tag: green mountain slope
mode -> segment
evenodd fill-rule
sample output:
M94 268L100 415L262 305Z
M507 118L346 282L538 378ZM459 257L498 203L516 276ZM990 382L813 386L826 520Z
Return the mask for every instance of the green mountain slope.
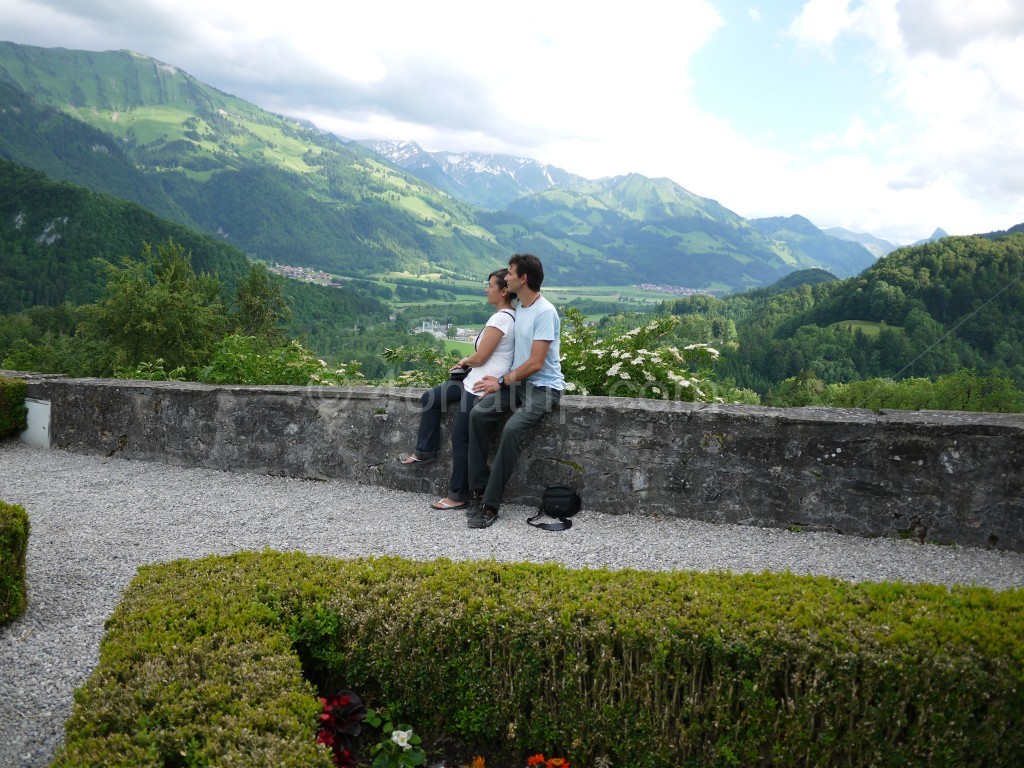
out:
M15 85L0 81L0 157L44 172L47 176L133 201L165 217L188 224L188 214L169 197L155 180L148 178L136 168L119 143L110 135L69 117L55 108L43 106Z

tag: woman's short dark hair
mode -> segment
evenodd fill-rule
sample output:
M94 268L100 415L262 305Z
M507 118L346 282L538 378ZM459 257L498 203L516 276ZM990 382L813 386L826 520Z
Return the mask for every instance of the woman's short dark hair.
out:
M506 268L501 268L490 273L488 277L488 283L491 278L495 278L499 289L508 289L506 278L509 270ZM514 301L517 297L516 293L511 292L507 295L510 301Z
M526 280L528 287L534 291L540 291L544 278L544 270L540 259L535 255L526 253L514 254L509 261L509 266L516 266L518 275Z

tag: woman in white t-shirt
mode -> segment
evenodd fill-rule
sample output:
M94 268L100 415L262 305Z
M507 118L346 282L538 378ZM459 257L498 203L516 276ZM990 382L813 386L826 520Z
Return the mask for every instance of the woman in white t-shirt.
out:
M442 415L451 404L458 402L459 406L453 423L451 436L453 464L448 495L430 506L440 510L467 508L469 501L468 474L468 432L469 412L481 397L472 391L473 384L485 376L501 376L510 370L514 354L515 294L510 294L505 280L508 270L503 268L489 274L486 292L487 302L497 310L490 318L476 340L474 353L461 359L455 368L468 367L472 369L463 381L448 380L424 393L422 400L423 409L414 453L401 462L408 466L430 462L436 459L441 433Z

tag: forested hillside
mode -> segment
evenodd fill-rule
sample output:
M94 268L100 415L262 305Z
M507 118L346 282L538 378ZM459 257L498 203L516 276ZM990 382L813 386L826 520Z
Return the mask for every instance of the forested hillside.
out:
M736 332L725 352L722 373L764 394L786 379L809 371L826 383L852 381L873 377L933 377L963 368L1005 371L1024 389L1024 233L996 237L953 237L897 250L857 277L797 287L777 295L763 290L719 300L699 297L677 301L672 307L692 334L708 336L726 320L733 322Z
M18 313L37 308L87 304L98 300L104 284L103 263L116 264L123 257L137 259L146 243L155 244L172 239L189 252L196 272L215 274L223 283L227 301L233 294L237 284L250 270L250 260L232 246L159 217L133 203L46 178L42 173L0 160L0 315ZM354 287L328 288L274 277L291 306L293 316L287 330L291 336L302 338L321 355L341 356L354 325L387 324L388 312L378 299ZM4 337L0 333L0 359L4 353ZM42 319L45 314L37 310L28 314ZM5 343L12 344L10 333Z

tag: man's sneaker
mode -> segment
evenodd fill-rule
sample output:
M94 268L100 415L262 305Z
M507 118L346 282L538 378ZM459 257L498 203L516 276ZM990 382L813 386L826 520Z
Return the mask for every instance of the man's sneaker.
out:
M484 528L488 527L494 523L498 516L498 510L488 506L485 506L480 509L479 513L469 518L468 523L468 528Z
M483 510L483 493L473 491L470 495L469 504L465 511L466 516L470 518L478 516Z

